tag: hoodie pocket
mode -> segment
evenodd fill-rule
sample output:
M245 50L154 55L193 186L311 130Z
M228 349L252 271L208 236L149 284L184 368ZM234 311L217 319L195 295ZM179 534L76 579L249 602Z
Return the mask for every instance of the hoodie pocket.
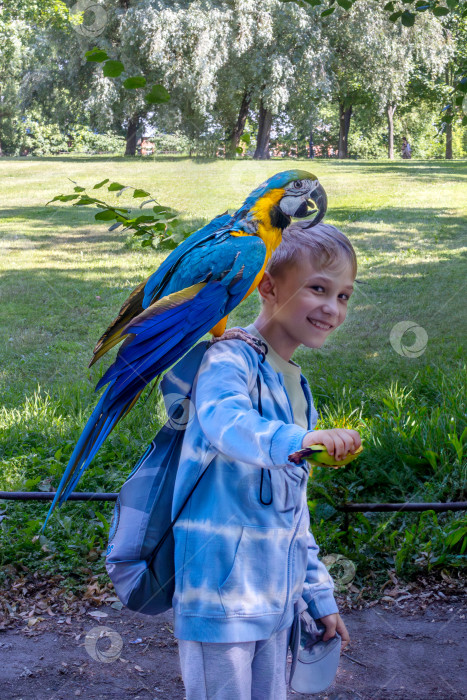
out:
M241 535L232 566L227 576L219 588L219 593L226 616L252 616L282 612L287 597L288 553L293 530L279 528L267 528L243 526Z

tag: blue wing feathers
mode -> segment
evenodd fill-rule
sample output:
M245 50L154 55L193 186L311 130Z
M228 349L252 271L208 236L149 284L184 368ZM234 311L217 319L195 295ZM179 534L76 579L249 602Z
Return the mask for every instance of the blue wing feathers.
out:
M188 253L202 243L207 243L224 231L228 230L228 224L232 217L228 214L222 214L214 219L205 226L199 230L190 235L188 239L182 243L174 250L170 253L164 261L148 280L145 287L145 294L143 302L143 308L147 308L156 299L163 295L160 293L164 290L164 295L171 292L165 292L165 283L170 281L181 259L188 255Z
M163 315L157 316L161 321L162 328L156 323L149 319L144 323L140 323L140 328L135 328L135 334L130 343L124 347L121 348L115 361L101 378L96 386L96 390L100 389L122 372L127 371L132 368L132 363L139 357L146 352L154 352L154 348L160 348L160 344L164 342L166 334L173 336L174 330L179 322L186 316L187 310L184 305L172 310L170 310Z
M205 287L191 300L185 302L177 309L171 309L155 318L164 319L164 330L156 334L148 334L154 322L153 318L148 319L149 331L143 323L141 330L136 333L135 340L119 353L116 361L100 381L101 386L115 378L115 385L113 393L117 394L126 385L128 378L137 375L146 375L147 368L151 364L151 373L156 376L169 367L166 355L177 346L178 352L186 351L199 339L201 330L203 335L223 316L227 294L221 282ZM138 343L139 335L143 336L142 342Z
M247 292L264 261L266 249L264 244L260 239L247 237L243 238L230 237L222 249L222 260L211 266L210 271L215 278L223 277L221 282L210 281L192 300L182 301L179 306L162 311L156 306L152 316L150 308L146 310L130 324L129 330L136 337L126 346L121 348L115 361L100 380L96 388L100 389L121 373L127 374L131 370L139 371L137 364L145 350L151 353L155 362L171 349L164 343L171 338L173 344L174 328L185 319L189 317L189 327L187 331L187 350L200 336L196 333L197 337L193 340L193 331L199 331L199 326L204 327L204 319L209 326L203 333L208 331L237 305L237 285L241 295L240 301ZM234 283L235 305L227 304L233 292L229 287L230 283L243 269L243 276ZM189 280L193 285L193 267L184 261L186 267L184 288ZM214 304L217 308L212 309L210 299L215 300ZM159 374L167 367L157 369ZM202 324L197 323L199 313ZM242 254L241 247L246 249Z

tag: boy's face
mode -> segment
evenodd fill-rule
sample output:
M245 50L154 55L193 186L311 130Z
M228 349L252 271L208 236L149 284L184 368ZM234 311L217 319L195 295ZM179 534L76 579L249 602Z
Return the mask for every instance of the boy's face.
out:
M266 272L260 284L260 293L265 300L261 316L270 330L270 338L274 337L276 346L281 345L283 352L276 348L284 357L289 353L289 359L295 348L302 344L311 348L320 348L330 333L343 323L346 317L348 301L352 293L354 277L350 263L346 260L339 260L331 266L319 270L314 268L309 260L303 259L298 265L285 269L282 276L274 278Z

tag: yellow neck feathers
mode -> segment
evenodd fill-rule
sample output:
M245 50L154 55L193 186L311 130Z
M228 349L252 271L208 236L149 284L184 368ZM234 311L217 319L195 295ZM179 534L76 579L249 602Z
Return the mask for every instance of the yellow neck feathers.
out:
M253 217L258 223L258 234L266 245L268 253L267 258L271 255L273 251L277 248L281 241L282 230L277 227L273 227L271 221L271 213L273 209L280 201L284 193L283 188L279 188L268 191L263 197L259 198L252 210Z

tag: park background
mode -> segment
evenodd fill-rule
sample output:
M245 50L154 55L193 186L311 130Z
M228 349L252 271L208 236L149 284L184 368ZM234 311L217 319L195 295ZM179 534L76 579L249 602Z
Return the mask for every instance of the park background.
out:
M60 0L5 0L0 6L0 153L7 155L46 155L62 153L108 153L134 155L139 145L146 152L205 156L247 154L259 158L275 155L369 158L400 157L403 136L408 138L414 158L462 158L467 156L467 36L465 3L458 0L406 0L402 3L377 0L224 0L204 0L173 2L114 0L100 3L86 0L66 4ZM143 87L158 86L168 91L166 104L161 94L148 93ZM97 45L102 54L86 59L85 54Z
M316 174L330 197L326 221L341 228L355 245L359 261L358 283L346 324L318 352L300 348L294 356L311 383L322 426L359 428L367 446L362 457L343 471L316 470L308 488L312 527L323 554L341 554L355 563L357 572L348 595L355 600L380 594L390 572L411 580L422 574L459 578L467 546L466 512L358 513L346 520L336 506L348 501L466 501L465 418L465 290L467 143L464 109L465 18L456 2L416 13L415 5L387 8L373 0L329 4L239 0L235 2L154 3L108 2L100 12L69 14L65 3L21 2L15 10L6 2L0 20L1 268L0 489L53 491L95 402L93 390L107 363L86 369L93 346L132 289L157 268L172 247L216 215L237 208L252 189L276 171L299 167ZM0 575L5 582L35 574L58 578L63 589L80 590L93 577L105 582L104 553L113 505L69 503L56 512L45 533L39 534L47 504L3 502L0 517ZM166 417L157 392L144 397L108 439L79 486L86 491L117 491ZM100 195L106 212L121 205L140 215L138 189L175 214L172 221L150 231L106 225L86 197ZM260 308L256 293L230 315L228 327L251 322ZM400 158L401 136L408 136L413 156L410 161ZM138 147L148 134L153 154L141 156ZM412 325L394 336L401 323Z

